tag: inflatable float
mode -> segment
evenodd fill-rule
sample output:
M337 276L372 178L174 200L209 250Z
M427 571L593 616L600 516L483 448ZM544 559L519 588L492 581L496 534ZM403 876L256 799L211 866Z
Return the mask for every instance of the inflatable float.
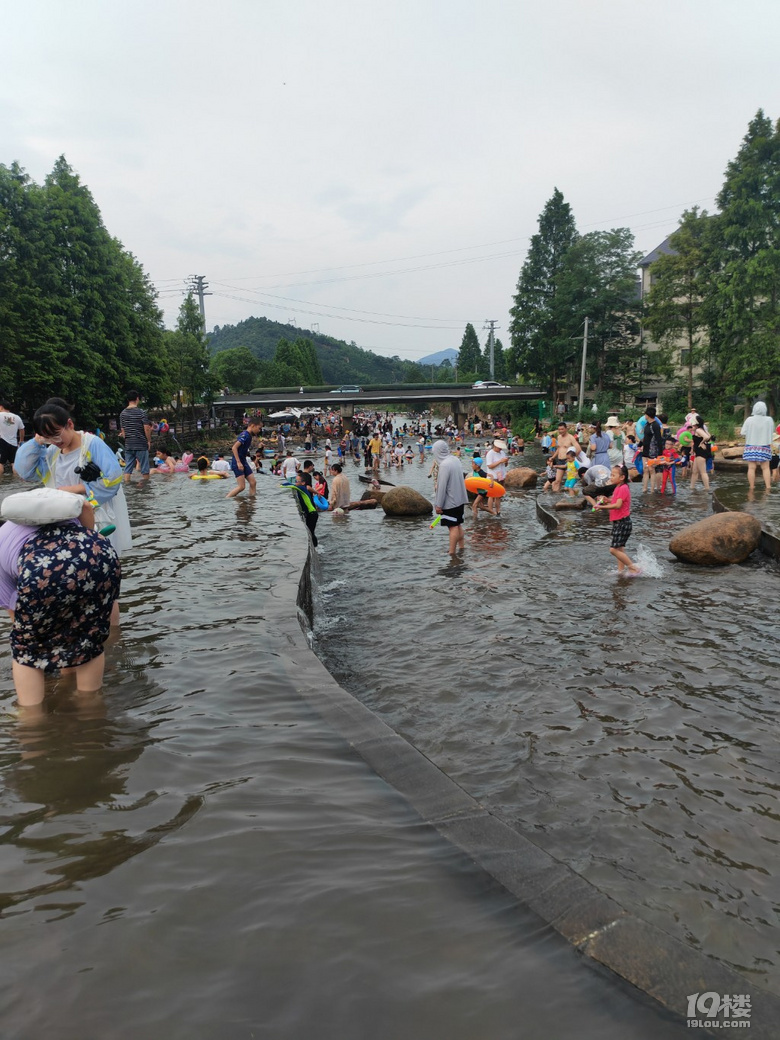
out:
M474 476L465 477L465 488L471 493L476 494L482 491L486 492L487 497L502 497L505 493L505 487L493 479Z
M190 480L203 480L224 479L228 478L226 473L220 473L208 472L206 473L194 473L190 475Z

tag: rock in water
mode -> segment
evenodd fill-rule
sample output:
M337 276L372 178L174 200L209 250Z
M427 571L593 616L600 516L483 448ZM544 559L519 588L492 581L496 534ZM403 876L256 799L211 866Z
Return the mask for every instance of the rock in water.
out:
M742 562L759 546L761 535L761 525L758 519L748 514L737 512L723 512L708 517L686 528L671 539L669 548L673 555L684 562L707 566L716 566Z
M508 488L518 488L535 487L537 483L538 477L536 471L527 467L517 467L509 470L501 483Z
M364 492L361 496L361 501L373 500L379 505L387 492L372 490Z
M575 498L569 497L565 497L556 502L553 508L556 510L582 510L587 507L590 508L591 504L586 498L582 497Z
M414 489L404 486L397 486L385 493L380 504L387 516L398 517L429 516L433 511L433 507L430 502Z

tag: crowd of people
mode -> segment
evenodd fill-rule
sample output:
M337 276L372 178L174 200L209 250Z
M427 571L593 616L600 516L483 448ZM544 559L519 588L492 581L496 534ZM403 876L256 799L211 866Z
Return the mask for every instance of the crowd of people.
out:
M689 479L692 490L700 486L709 491L713 462L713 438L705 420L698 412L691 411L677 430L672 432L665 414L656 414L655 407L649 406L639 420L622 422L612 415L603 425L599 420L586 427L581 421L571 426L561 419L554 430L544 432L540 440L542 452L548 457L544 472L544 491L578 493L582 485L607 483L607 472L616 464L624 465L633 479L641 479L643 493L676 493L678 479ZM761 459L753 455L759 446L746 446L744 458L748 463L748 481L752 490L755 479L754 466L766 457L766 485L768 489L772 450L772 437L761 447ZM756 429L755 437L765 437L768 431ZM759 414L766 414L766 404L758 403ZM742 429L744 433L755 420L752 416ZM772 419L768 419L777 445ZM775 450L775 470L778 456Z
M297 430L306 458L298 459L283 428L271 439L264 438L261 416L248 416L236 434L230 453L198 458L192 473L193 454L172 455L162 446L151 452L155 425L141 406L140 393L131 391L118 422L122 448L115 453L100 435L78 429L71 404L53 396L33 414L32 437L26 438L24 421L4 402L0 402L0 475L9 464L22 480L43 485L42 496L11 495L2 503L5 522L0 530L0 604L11 612L14 679L20 704L33 707L43 700L43 675L54 670L73 669L79 690L95 689L102 680L103 646L111 624L119 621L120 556L133 545L123 487L137 472L143 481L153 474L187 473L194 479L235 479L227 497L257 493L257 474L277 475L294 496L315 546L319 513L338 514L376 504L371 497L353 500L346 465L362 466L373 492L380 490L379 471L430 464L437 521L448 530L450 554L464 549L464 518L469 499L461 456L469 453L471 474L482 482L471 505L475 520L481 511L501 516L501 496L488 490L502 485L511 459L524 456L526 444L501 418L473 419L461 427L422 416L399 423L391 414L359 416L347 431L336 414ZM543 491L588 496L594 510L608 510L612 528L611 553L617 560L619 573L633 575L640 571L625 549L631 534L631 481L640 479L643 493L675 493L680 478L709 489L713 449L711 433L702 415L692 410L674 432L663 415L650 406L637 422L620 422L615 415L588 425L560 420L550 429L536 421L534 438L546 457ZM742 427L750 490L759 471L767 491L778 478L780 431L760 401Z

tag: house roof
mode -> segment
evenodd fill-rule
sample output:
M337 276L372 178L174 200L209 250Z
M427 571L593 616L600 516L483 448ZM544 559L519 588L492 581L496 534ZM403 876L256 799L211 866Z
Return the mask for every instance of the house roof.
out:
M677 252L670 244L671 234L661 243L641 260L639 266L644 267L651 265L654 262L662 255L673 255Z

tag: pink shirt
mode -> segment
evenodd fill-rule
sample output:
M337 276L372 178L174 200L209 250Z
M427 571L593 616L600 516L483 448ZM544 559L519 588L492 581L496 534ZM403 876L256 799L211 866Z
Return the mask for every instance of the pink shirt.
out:
M630 486L626 483L622 484L613 491L610 501L609 517L610 521L616 521L630 516L631 504L631 497Z

